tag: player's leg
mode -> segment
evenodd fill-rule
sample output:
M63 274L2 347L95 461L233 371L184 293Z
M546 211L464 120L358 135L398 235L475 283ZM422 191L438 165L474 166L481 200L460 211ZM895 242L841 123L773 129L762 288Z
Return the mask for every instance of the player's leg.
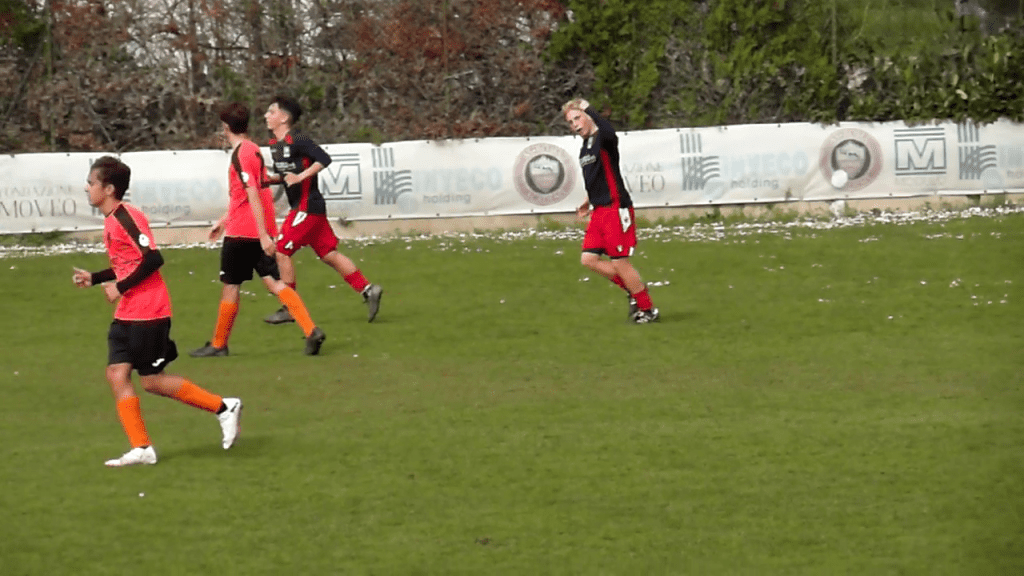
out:
M291 257L278 251L275 256L281 276L281 280L292 289L296 289L296 277L294 263ZM294 318L288 310L286 306L282 305L279 309L263 318L265 323L272 324L282 324L295 322Z
M607 228L617 226L617 219L612 218L616 211L601 207L594 210L591 215L591 219L588 224L582 246L581 264L604 277L629 293L622 278L619 277L609 261L601 259L601 255L607 253L606 246L610 243L607 237Z
M368 308L368 322L372 322L378 313L383 292L382 287L368 281L357 265L349 258L337 250L339 241L325 215L315 215L309 217L310 229L305 239L323 263L333 268L353 290L361 295Z
M213 336L205 345L189 352L191 357L216 357L229 355L228 342L238 313L240 300L240 284L223 284L222 291L218 307L218 313Z
M239 308L241 284L252 279L254 266L261 256L265 256L258 240L239 238L225 238L221 252L220 271L220 279L223 284L213 338L203 346L190 352L190 356L199 357L228 356L228 342Z
M285 219L277 242L275 256L281 280L294 290L297 286L297 277L292 255L303 245L300 237L302 221L298 227L294 223L298 212L292 210ZM264 318L265 322L271 324L293 323L295 319L283 304L279 309Z
M592 271L614 282L615 282L618 274L610 261L602 259L600 253L585 251L581 255L581 264Z
M336 250L331 250L322 256L321 260L336 271L352 289L360 294L368 308L368 322L372 322L378 313L383 292L382 286L368 282L359 268L355 265L353 261Z
M208 391L182 376L162 372L157 374L150 374L140 377L141 384L147 392L173 399L193 407L198 408L216 415L222 429L222 446L225 450L230 448L238 436L242 406L242 401L238 398L225 398Z
M659 319L658 309L654 307L647 286L643 283L639 274L632 265L628 257L612 259L613 265L620 276L624 279L637 308L632 317L637 323L644 323Z
M170 337L171 320L168 318L163 321L146 323L132 326L130 345L133 365L139 373L142 386L149 393L170 398L217 415L222 431L222 444L225 449L229 449L237 436L241 407L241 400L236 398L224 398L200 387L184 377L166 373L165 368L177 358L177 346Z
M317 355L326 336L322 329L316 326L299 294L280 279L275 260L267 256L257 264L256 270L267 289L276 296L289 311L301 328L306 338L305 355Z
M284 220L276 246L275 258L277 262L279 277L285 284L294 290L297 290L297 276L292 256L304 246L308 244L308 237L311 223L307 213L295 210L291 210ZM278 310L264 318L265 323L278 324L296 322L286 306L282 305Z
M108 336L108 363L105 374L113 395L119 420L129 440L131 449L120 457L104 462L108 466L116 467L140 464L153 464L157 462L156 454L153 448L142 416L140 402L131 381L130 325L115 321L111 326Z
M633 253L636 245L636 238L633 212L632 208L619 210L615 227L608 230L606 237L609 241L607 248L613 269L622 280L636 307L636 311L630 316L635 323L647 323L657 320L659 316L658 309L654 308L647 287L642 281L640 276L630 261L630 257Z

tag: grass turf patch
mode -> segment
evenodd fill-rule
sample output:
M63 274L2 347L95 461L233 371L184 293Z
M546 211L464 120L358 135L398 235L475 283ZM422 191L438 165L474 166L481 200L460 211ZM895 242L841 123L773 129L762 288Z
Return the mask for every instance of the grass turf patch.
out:
M6 327L0 352L1 509L0 574L210 573L277 574L290 569L306 573L463 574L1012 573L1024 569L1022 419L1024 215L1010 216L830 229L712 230L702 242L672 229L645 232L635 264L649 284L663 321L647 326L629 325L623 293L578 265L579 230L388 239L342 247L386 293L378 320L368 325L360 298L308 251L298 253L299 291L328 337L320 357L304 357L298 327L264 325L260 319L279 305L255 283L247 284L228 358L180 358L169 367L216 393L245 399L242 437L230 452L221 451L215 418L166 399L143 396L143 410L161 461L153 467L109 471L101 463L127 449L103 376L110 311L98 290L74 290L70 267L105 268L103 254L68 254L0 260ZM166 248L164 272L175 304L174 336L182 353L211 338L219 293L215 250Z

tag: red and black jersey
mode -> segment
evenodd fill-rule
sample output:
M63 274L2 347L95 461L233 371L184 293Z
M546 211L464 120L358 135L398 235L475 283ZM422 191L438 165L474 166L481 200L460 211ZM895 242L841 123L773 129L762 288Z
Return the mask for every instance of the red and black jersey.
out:
M132 286L124 290L115 310L114 317L119 320L130 321L146 321L171 317L171 302L167 287L159 271L155 270L141 276L137 274L149 254L157 250L148 220L142 211L131 205L122 202L104 219L104 241L113 273L116 277L120 288L125 284Z
M331 163L331 158L322 148L306 135L292 130L281 140L272 137L269 142L275 172L283 174L289 173L299 174L318 161L324 168ZM326 204L318 186L319 176L314 176L286 188L286 194L291 209L311 214L326 214Z
M584 143L580 153L580 161L589 202L593 206L616 206L622 208L632 207L632 201L620 172L619 163L618 138L611 124L588 107L584 112L593 119L597 127L597 133L584 139Z

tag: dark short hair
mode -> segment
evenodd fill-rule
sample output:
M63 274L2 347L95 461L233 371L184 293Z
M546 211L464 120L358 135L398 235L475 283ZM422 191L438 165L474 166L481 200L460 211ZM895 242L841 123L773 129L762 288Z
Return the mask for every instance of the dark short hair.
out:
M248 127L250 115L250 110L245 104L238 102L232 102L223 106L218 114L221 121L227 124L232 133L237 134L244 134L248 132Z
M287 112L290 117L289 124L293 124L297 123L303 112L302 108L298 101L286 95L276 95L272 101L273 104L277 104L279 108Z
M94 161L89 170L96 172L99 182L103 185L113 185L115 190L114 197L118 200L122 200L130 184L131 170L129 166L112 156L104 156Z

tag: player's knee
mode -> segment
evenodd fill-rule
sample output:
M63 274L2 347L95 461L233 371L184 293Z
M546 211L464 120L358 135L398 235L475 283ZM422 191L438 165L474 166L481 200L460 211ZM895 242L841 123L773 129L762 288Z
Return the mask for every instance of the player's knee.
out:
M145 391L152 394L158 394L160 389L159 382L159 375L140 376L140 384Z
M111 385L121 385L128 381L129 370L124 369L123 365L116 364L106 366L105 374L106 378Z

